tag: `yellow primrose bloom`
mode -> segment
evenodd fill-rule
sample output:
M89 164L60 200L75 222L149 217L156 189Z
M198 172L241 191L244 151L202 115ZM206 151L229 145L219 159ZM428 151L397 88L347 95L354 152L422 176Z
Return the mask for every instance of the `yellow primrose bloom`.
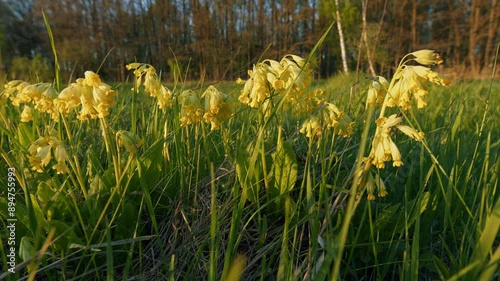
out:
M372 164L378 168L384 168L387 161L393 160L393 166L398 167L402 165L401 154L397 146L390 137L391 128L395 127L405 134L418 141L422 140L425 134L416 130L406 125L399 124L402 122L402 117L397 117L396 113L388 117L382 117L376 120L377 127L374 138L372 142L372 149L369 156Z
M228 100L229 96L218 91L215 87L211 85L207 89L202 95L205 101L205 113L203 117L205 121L211 123L211 130L218 129L219 125L225 120L229 118L233 115L234 111L231 105Z
M200 100L198 96L194 91L190 90L185 90L179 97L179 101L181 104L181 109L180 116L181 126L186 126L201 121L203 115L203 111Z
M53 84L45 84L46 87L39 98L35 103L35 109L39 110L40 112L44 112L50 114L53 120L57 121L58 119L58 112L54 105L54 99L57 98L57 92L52 85Z
M21 122L29 122L33 120L32 108L31 107L26 105L26 107L25 105L21 114Z
M72 92L65 93L69 98L76 99L79 93L80 103L82 106L78 119L84 121L89 119L104 118L109 114L109 108L115 104L113 99L116 93L108 84L102 82L99 75L91 71L85 71L85 79L79 78L76 82L78 86L71 86L74 88L67 90ZM66 108L67 105L59 100L59 111L69 111L70 107ZM73 102L77 103L74 99Z
M299 91L307 88L310 84L312 79L311 75L312 71L307 63L305 65L305 60L299 56L293 55L286 55L280 62L283 70L281 74L281 79L285 81L285 89L293 85L295 89Z
M172 94L170 90L162 85L161 86L160 93L156 96L157 98L157 102L160 109L164 110L168 107L171 107L172 105Z
M300 133L304 134L309 138L313 138L313 137L322 135L322 126L318 117L314 115L310 117L309 117L303 124L300 130Z
M52 158L51 152L53 149L54 157L57 162L52 168L56 170L58 174L68 173L69 170L66 164L66 160L68 159L68 154L62 142L54 136L50 135L51 136L42 137L38 139L30 146L28 150L30 154L28 157L32 170L39 172L43 172L43 167L48 165Z
M413 139L417 141L421 141L425 136L426 135L422 132L416 130L406 125L397 125L396 127L402 132Z
M369 86L369 88L367 94L366 106L373 106L377 104L381 104L383 102L385 94L386 93L389 86L389 82L383 77L381 76L377 76L372 82Z
M372 149L369 156L373 165L380 169L385 168L385 162L393 160L393 166L400 166L404 164L401 160L401 155L399 150L395 144L392 140L390 136L390 131L392 127L398 124L402 121L401 117L397 117L395 114L388 117L381 117L376 120L377 127L374 138L372 142Z
M72 83L61 91L56 99L54 99L54 105L57 109L63 116L67 116L70 112L81 104L80 96L82 95L83 85L76 83Z
M152 97L156 97L159 108L163 110L172 105L172 100L171 102L172 95L170 91L166 87L161 84L161 81L154 67L148 64L138 63L132 63L125 66L129 70L134 69L134 74L136 77L136 88L138 88L142 85L144 85L144 91Z
M55 146L54 157L57 162L57 164L52 167L52 168L56 170L58 174L70 173L69 172L69 170L66 164L66 160L68 159L68 154L61 141L57 140L54 145Z
M98 87L100 86L102 82L98 74L97 74L92 71L85 71L84 76L85 76L84 80L84 84L91 87Z
M416 61L421 64L426 65L430 65L439 64L443 63L443 61L439 54L437 52L436 54L434 50L422 49L424 50L421 50L410 53L411 55L415 56L415 61Z
M422 66L405 66L396 74L394 79L397 79L393 86L389 91L389 96L387 102L387 106L392 107L397 105L404 110L411 108L411 100L414 100L417 104L417 108L424 108L427 104L424 98L428 93L424 86L426 82L430 82L444 86L449 86L449 81L439 76L439 74L430 70L430 68Z
M355 124L344 112L339 109L334 104L322 101L319 106L318 113L308 118L304 123L300 132L304 134L309 138L321 135L323 130L323 126L326 126L326 128L334 128L334 134L341 135L347 137L353 134L353 128Z
M270 91L268 79L267 80L268 65L264 63L259 63L253 66L253 70L249 70L248 73L250 77L245 83L244 87L239 97L239 101L251 107L256 108L267 98L270 96Z

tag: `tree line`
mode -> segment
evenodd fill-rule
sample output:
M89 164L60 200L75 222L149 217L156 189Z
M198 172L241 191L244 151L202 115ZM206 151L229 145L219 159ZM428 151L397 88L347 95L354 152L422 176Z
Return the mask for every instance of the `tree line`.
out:
M53 64L54 57L43 15L50 22L61 72L66 77L81 75L86 70L96 70L108 80L123 81L128 74L123 65L135 61L149 63L160 69L166 79L193 79L228 80L247 77L246 70L262 57L276 59L290 53L307 56L330 25L334 25L313 58L317 71L315 75L322 78L344 71L361 71L382 76L391 71L404 54L422 48L436 49L445 59L445 66L458 74L479 77L491 70L500 36L499 21L500 7L497 0L354 0L216 0L30 0L22 1L0 0L0 74L10 79L17 74L14 70L35 58ZM18 58L25 58L24 63Z

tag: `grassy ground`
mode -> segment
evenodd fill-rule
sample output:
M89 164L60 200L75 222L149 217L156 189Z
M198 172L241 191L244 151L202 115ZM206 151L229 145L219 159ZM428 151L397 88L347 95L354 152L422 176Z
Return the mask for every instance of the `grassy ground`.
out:
M175 98L173 106L162 112L156 105L156 100L143 93L134 96L130 85L116 85L115 104L106 118L82 122L73 115L54 121L41 112L29 123L20 123L22 109L6 101L2 106L0 208L2 229L0 237L1 272L7 272L9 248L7 169L16 168L16 274L0 274L0 279L23 280L36 276L36 280L128 280L418 280L487 280L498 277L500 208L498 185L499 157L500 84L496 81L454 81L449 88L430 86L427 108L392 113L404 114L406 121L425 133L424 141L418 143L402 134L392 135L402 154L403 166L370 169L370 174L385 185L389 195L368 201L364 187L353 181L360 152L367 157L380 107L371 112L365 109L366 91L371 80L342 75L313 83L310 89L323 88L327 100L334 103L356 122L354 134L345 138L325 129L321 136L312 140L299 133L304 119L284 110L264 117L259 111L235 102L235 114L214 131L204 121L183 127L180 120L181 102ZM69 174L57 174L51 167L54 161L39 173L30 169L28 148L35 140L51 131L64 142L68 152ZM218 89L237 100L243 86L230 82L214 84ZM175 97L188 88L201 96L207 85L169 84ZM122 130L129 131L144 141L131 140L137 152L124 145Z

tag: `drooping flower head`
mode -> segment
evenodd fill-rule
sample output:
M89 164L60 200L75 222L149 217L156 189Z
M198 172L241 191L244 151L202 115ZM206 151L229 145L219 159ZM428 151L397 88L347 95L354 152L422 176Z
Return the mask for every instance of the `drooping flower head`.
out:
M199 122L202 120L203 114L203 110L200 99L197 93L191 90L187 90L181 93L179 97L179 101L181 104L180 118L181 126L184 126Z
M227 95L218 91L215 87L211 85L205 91L202 95L202 98L204 98L205 104L205 113L203 117L205 121L211 123L211 129L214 130L218 129L220 125L223 121L228 119L234 114L234 110L232 105L230 101L230 97Z
M156 97L159 108L163 110L167 108L172 106L172 95L171 91L162 84L160 79L155 68L149 64L139 63L131 63L126 65L127 70L134 70L135 80L135 86L137 90L140 86L144 86L144 91L152 97Z
M403 118L397 117L396 113L388 117L381 117L376 120L377 128L372 143L372 148L368 157L374 166L380 169L385 168L385 162L393 160L393 166L398 167L404 164L402 163L400 151L394 142L391 137L391 130L393 126L405 134L418 141L422 140L425 134L416 130L408 126L401 124Z
M354 127L355 123L345 113L332 103L321 101L318 109L316 113L308 118L303 124L300 132L304 134L309 138L322 135L323 130L333 128L334 130L334 134L340 135L344 137L348 137L352 135L354 131Z
M32 170L39 172L43 172L43 168L49 164L52 158L52 152L57 163L52 167L59 174L63 174L69 172L66 162L68 158L68 154L64 146L63 142L58 139L54 134L50 134L47 136L41 137L34 142L32 144L28 149L29 153L28 157Z

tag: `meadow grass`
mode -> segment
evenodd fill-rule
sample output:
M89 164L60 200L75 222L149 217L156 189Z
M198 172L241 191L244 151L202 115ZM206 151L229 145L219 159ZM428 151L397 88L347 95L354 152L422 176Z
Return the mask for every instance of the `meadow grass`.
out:
M269 115L236 102L244 86L232 82L191 84L179 81L168 86L172 93L171 106L161 111L156 100L129 83L115 85L115 102L106 117L80 121L74 113L54 119L48 114L34 110L32 122L20 122L23 109L4 99L1 110L0 145L2 177L1 181L0 212L2 218L0 279L13 280L130 280L488 280L498 278L500 209L498 178L500 167L499 149L500 87L497 81L456 81L448 88L430 86L427 107L398 112L407 123L426 133L420 143L398 133L392 136L402 153L403 166L369 170L375 180L387 188L388 196L367 200L364 187L358 183L356 173L368 151L376 127L374 123L381 108L365 109L366 95L371 79L341 75L322 81L315 81L309 88L323 88L325 100L334 103L357 123L353 135L346 138L324 128L322 135L313 139L300 132L304 118L285 110L285 99L278 99ZM199 98L211 84L234 101L234 114L222 122L218 130L211 130L211 125L200 120L186 126L181 118L186 100L181 93L191 89ZM49 164L40 172L33 171L28 158L30 145L41 136L50 135L64 142L68 155L69 173L58 174ZM7 183L4 171L15 167L17 184L16 205L16 250L18 254L15 274L8 274Z

